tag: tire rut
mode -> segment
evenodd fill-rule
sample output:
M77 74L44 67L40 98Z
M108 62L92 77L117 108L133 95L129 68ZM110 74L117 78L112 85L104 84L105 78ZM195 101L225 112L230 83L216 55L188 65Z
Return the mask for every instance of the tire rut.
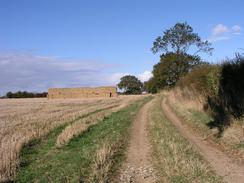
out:
M152 183L157 182L156 179L155 170L154 170L150 160L150 146L147 134L148 110L152 105L152 101L150 101L150 102L144 105L140 110L133 124L131 131L131 136L128 150L127 154L127 158L120 172L119 182L124 183Z
M237 164L223 152L218 149L202 138L196 134L192 133L188 127L182 123L183 122L179 119L168 105L164 99L162 102L162 109L165 115L175 126L178 130L181 135L186 138L201 155L208 161L212 168L218 175L222 177L225 182L234 183L240 183L244 182L244 165L241 165Z

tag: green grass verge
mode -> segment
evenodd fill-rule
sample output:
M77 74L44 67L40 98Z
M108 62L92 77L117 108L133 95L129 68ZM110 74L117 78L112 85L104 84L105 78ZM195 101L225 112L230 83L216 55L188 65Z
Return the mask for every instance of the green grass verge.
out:
M238 130L235 133L233 129L231 136L235 138L234 142L233 139L229 139L223 138L223 134L219 134L218 131L217 127L211 127L211 123L213 123L213 118L209 115L203 110L196 109L190 108L185 108L181 103L177 102L173 102L168 99L171 102L167 102L169 103L171 108L178 117L182 118L187 125L188 126L196 133L204 138L209 140L214 143L215 143L220 147L222 151L224 151L232 157L237 159L242 159L243 155L244 145L242 141L235 141L237 140L236 139L240 138ZM237 126L241 129L241 125ZM233 128L233 126L232 127L229 128Z
M153 157L155 162L155 165L158 170L162 182L172 182L179 183L200 182L204 183L209 182L221 182L220 178L212 171L208 165L196 151L195 151L187 140L181 136L175 127L171 122L167 120L162 111L161 106L162 97L158 96L158 100L156 100L150 112L150 121L149 125L150 133L150 137L154 152Z
M61 148L56 148L55 145L56 139L58 135L64 127L62 126L57 128L44 138L37 140L35 140L25 146L21 153L21 165L16 178L16 182L83 182L88 179L92 174L92 169L96 152L102 145L105 141L112 144L118 143L122 145L114 157L114 162L119 166L120 159L123 158L123 152L126 147L126 143L128 136L128 130L138 111L143 105L151 99L151 97L147 97L142 99L115 113L113 113L102 121L91 127L83 134L73 139L65 146ZM115 164L112 168L116 169Z
M214 120L205 112L200 110L194 109L188 109L181 107L183 106L178 106L181 104L169 102L168 103L175 114L181 118L183 118L186 123L195 131L199 134L204 137L207 137L213 134L209 126L208 127L208 123L212 122ZM217 139L215 139L216 141L217 143Z

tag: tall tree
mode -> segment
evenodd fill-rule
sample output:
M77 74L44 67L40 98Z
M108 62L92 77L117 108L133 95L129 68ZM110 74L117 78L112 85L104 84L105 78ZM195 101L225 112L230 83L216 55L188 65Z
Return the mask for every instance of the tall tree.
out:
M158 89L161 89L165 87L173 87L179 79L181 77L187 73L193 68L197 65L201 64L203 62L201 62L199 57L186 54L180 54L178 55L174 53L168 53L161 55L161 57L160 62L153 67L153 74L156 85Z
M207 41L203 41L198 35L198 34L193 32L193 28L189 25L186 23L176 23L173 27L164 31L163 36L161 36L157 37L153 43L152 51L153 53L162 52L164 53L173 52L177 54L183 54L187 53L189 49L194 50L193 56L194 55L195 55L199 53L199 52L212 53L213 48L211 48L211 44Z
M119 84L118 85L119 89L124 90L125 93L128 94L140 94L142 91L143 84L142 83L139 79L134 76L130 75L127 75L122 77Z
M158 64L154 65L153 72L153 78L154 88L156 84L157 91L166 87L173 87L180 78L190 71L197 65L204 63L198 55L198 53L202 52L210 54L212 53L213 49L208 41L204 41L199 37L197 33L194 33L192 27L186 23L176 23L173 27L164 31L163 36L159 36L153 43L152 52L154 53L161 52L160 61ZM187 53L191 51L192 54Z
M148 80L149 81L144 82L144 88L147 92L152 93L152 94L157 93L157 86L156 79L153 77Z

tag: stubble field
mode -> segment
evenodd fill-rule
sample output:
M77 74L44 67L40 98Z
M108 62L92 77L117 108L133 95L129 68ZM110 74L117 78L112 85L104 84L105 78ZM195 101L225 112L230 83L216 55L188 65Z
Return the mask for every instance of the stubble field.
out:
M0 176L0 180L13 180L16 176L16 171L18 168L20 163L19 158L22 147L31 141L47 135L49 132L58 127L63 126L63 129L56 139L56 146L59 147L65 145L74 137L86 130L91 125L93 125L100 121L105 117L123 108L134 101L142 97L140 96L125 96L109 99L90 99L74 100L70 99L60 100L36 99L4 99L0 101Z

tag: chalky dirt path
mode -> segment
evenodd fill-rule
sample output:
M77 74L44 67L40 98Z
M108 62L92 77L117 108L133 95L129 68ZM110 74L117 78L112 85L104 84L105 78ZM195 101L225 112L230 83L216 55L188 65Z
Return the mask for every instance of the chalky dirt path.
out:
M186 138L204 158L208 161L210 165L216 173L222 177L225 182L234 183L243 183L244 181L244 165L241 165L234 162L224 153L196 134L195 134L185 125L182 122L175 114L165 101L167 100L163 100L162 104L162 108L166 117L174 124L182 136Z
M132 126L129 146L127 154L127 158L126 161L122 167L121 172L120 170L119 182L124 183L154 183L156 182L156 178L155 173L150 160L150 146L147 134L148 110L152 105L152 101L150 101L150 102L144 105L140 110Z

